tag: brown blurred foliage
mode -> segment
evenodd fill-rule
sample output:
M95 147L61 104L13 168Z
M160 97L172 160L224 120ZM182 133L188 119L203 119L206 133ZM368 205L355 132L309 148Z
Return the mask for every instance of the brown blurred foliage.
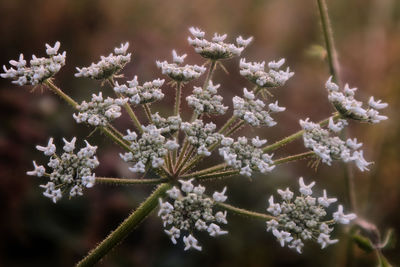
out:
M240 34L246 37L252 35L255 39L242 56L253 61L273 60L284 56L296 74L286 87L272 92L287 111L279 115L279 124L276 128L251 130L245 134L252 135L258 134L272 142L297 130L299 119L309 117L315 121L325 118L332 112L322 85L329 75L325 55L316 1L280 0L237 0L168 1L154 0L125 1L85 0L0 0L0 65L6 64L23 52L28 59L32 53L44 54L44 43L62 42L61 50L67 50L67 64L57 76L56 83L77 101L81 101L100 89L100 83L73 77L75 66L87 66L103 54L107 54L122 41L129 41L133 50L133 60L123 72L128 79L138 74L140 81L161 77L154 60L170 58L170 51L175 48L180 53L188 53L188 62L202 64L203 60L193 52L186 41L189 26L198 26L210 34L214 32L227 33L231 39ZM0 198L3 216L0 222L0 266L71 266L121 222L125 216L141 202L151 190L149 186L127 187L108 187L99 185L85 193L84 197L61 201L57 206L41 196L40 179L25 176L25 172L31 169L31 159L41 162L45 160L33 147L37 144L44 144L51 135L61 142L61 136L87 138L98 145L101 165L96 173L103 176L132 176L118 157L120 150L97 132L88 137L92 130L73 121L70 108L47 90L15 87L6 80L0 80ZM375 163L369 172L362 173L355 171L358 204L361 216L376 224L383 231L393 226L400 233L400 163L400 119L398 110L400 102L400 2L396 0L329 0L329 4L343 80L359 88L358 96L365 100L372 94L390 104L385 112L391 119L375 126L351 123L350 134L364 143L365 157ZM99 266L342 266L375 266L374 255L354 249L354 259L346 258L347 236L338 232L342 242L323 251L316 246L307 246L302 256L280 246L270 234L266 233L264 223L230 215L228 229L231 234L217 239L201 238L203 253L183 252L181 245L173 246L163 232L160 220L152 215L106 258ZM316 179L319 191L326 187L331 195L337 196L348 207L343 165L321 166L316 171L307 167L304 161L277 167L273 174L256 177L251 182L242 178L228 179L230 203L265 212L267 197L277 189L289 186L295 187L298 175ZM226 62L229 76L220 70L215 76L228 105L232 96L240 93L244 86L250 86L238 73L238 59ZM166 100L152 107L163 112L167 111L173 100L173 91L165 85ZM277 157L304 151L300 140L277 153ZM399 246L384 253L394 263L400 263ZM131 126L127 117L116 121L118 128L124 129ZM191 92L192 83L187 85L185 95ZM220 123L227 117L221 117L216 120ZM103 90L111 94L110 87Z

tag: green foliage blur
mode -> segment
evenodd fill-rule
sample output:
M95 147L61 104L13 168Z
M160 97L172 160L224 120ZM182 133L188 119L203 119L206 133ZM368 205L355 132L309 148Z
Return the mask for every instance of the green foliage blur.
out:
M22 53L29 59L32 53L43 56L45 43L61 42L61 51L67 50L67 64L56 77L55 83L78 102L101 90L108 95L113 91L105 85L103 90L99 82L74 77L75 66L85 66L105 55L122 42L129 41L133 59L123 72L128 79L138 74L140 82L162 77L155 64L156 60L170 59L172 49L188 54L188 63L205 63L186 42L189 26L198 26L211 36L214 32L227 33L229 41L239 35L254 36L255 40L242 55L250 61L268 61L285 57L295 75L285 87L271 92L288 111L277 115L278 124L275 128L243 130L238 134L251 136L260 135L272 142L299 130L298 119L309 117L314 121L326 118L333 112L323 85L329 76L316 1L282 0L220 0L172 1L150 0L127 1L83 0L0 0L0 66ZM134 177L118 157L119 149L98 132L93 133L91 128L76 124L72 117L72 109L58 98L42 88L17 87L2 78L0 86L0 202L2 207L0 225L0 266L72 266L123 220L152 190L151 186L111 187L100 185L86 191L83 197L63 200L56 205L41 195L40 178L26 176L25 172L32 168L32 158L43 165L46 159L34 149L36 144L45 144L51 135L60 145L62 137L85 139L99 146L98 154L101 165L96 171L96 175L114 177ZM389 108L382 112L391 119L374 126L351 123L349 134L364 143L365 158L376 163L365 174L354 169L359 215L376 224L383 233L392 226L397 237L400 232L400 115L400 1L393 0L328 0L343 80L359 88L358 97L366 101L370 95L389 103ZM306 246L302 255L281 247L271 234L267 233L264 222L228 215L228 235L217 238L200 236L203 252L184 252L182 244L174 246L163 232L160 219L153 214L101 262L98 266L220 266L376 266L375 253L366 253L352 245L343 228L334 234L340 238L339 243L324 250L315 245ZM336 196L348 209L349 205L342 164L337 163L330 167L321 164L317 170L310 169L304 161L279 166L270 175L259 175L251 181L240 176L210 185L210 190L228 184L229 203L265 213L268 197L278 188L297 187L297 177L302 176L317 180L317 190L327 189L331 196ZM214 79L219 84L226 103L231 105L230 99L250 85L238 73L238 58L225 63L229 75L219 70ZM168 115L175 92L164 85L165 100L151 107ZM301 139L276 153L276 157L304 151ZM392 264L400 264L400 250L398 246L383 252ZM128 118L123 117L115 122L118 129L133 128ZM184 96L189 94L197 82L188 84L184 89ZM220 126L228 117L229 111L227 116L217 117L216 121Z

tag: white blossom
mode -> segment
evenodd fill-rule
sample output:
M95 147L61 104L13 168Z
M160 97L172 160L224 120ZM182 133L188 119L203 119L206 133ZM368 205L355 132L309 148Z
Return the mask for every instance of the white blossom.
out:
M136 76L125 84L119 85L119 83L115 81L114 91L121 94L129 99L129 102L134 105L144 104L151 103L158 101L164 98L164 94L162 92L160 88L164 83L165 79L156 79L152 81L146 82L142 85L139 85L137 76Z
M92 146L86 141L86 147L82 148L76 153L74 153L75 148L76 136L69 143L64 137L63 139L65 144L63 147L64 153L59 156L55 155L56 147L53 143L53 138L50 138L47 147L37 146L38 150L43 151L45 155L50 157L48 165L52 170L49 176L49 181L47 184L39 186L45 189L44 196L50 198L55 203L60 199L61 199L64 192L69 192L70 197L81 195L84 188L88 188L93 187L95 180L95 174L91 171L99 165L97 158L95 155L97 148L96 146ZM37 166L34 160L34 170L26 173L32 175L40 177L45 174L45 168L42 166Z
M298 253L302 253L305 240L312 240L320 244L322 249L331 244L338 242L338 239L331 239L332 226L337 223L346 224L357 216L354 214L344 215L342 205L339 205L338 212L332 213L333 221L327 218L329 205L337 201L337 198L328 198L325 189L322 196L317 198L311 196L312 192L311 188L315 185L315 181L308 185L304 185L304 180L300 176L299 180L300 194L294 198L294 194L287 187L285 191L278 189L277 191L283 200L275 203L272 195L269 199L269 206L266 210L275 217L266 222L267 230L269 233L271 231L283 247L286 243L289 248L296 250Z
M219 84L215 85L210 80L208 84L204 90L200 87L194 87L193 94L186 97L189 106L192 107L197 114L208 113L206 114L220 115L224 115L228 107L222 104L223 97L217 94L217 90L220 86Z
M20 86L27 85L36 85L42 83L48 79L54 76L65 64L66 52L58 53L60 46L60 42L57 41L53 47L47 44L46 45L46 53L49 57L37 57L33 54L28 66L23 54L20 54L18 61L16 60L10 60L9 62L12 66L8 70L4 64L3 66L4 73L0 73L0 77L4 78L13 79L12 83L16 84Z
M352 213L345 215L343 212L343 206L341 205L338 206L338 211L334 213L333 214L333 219L337 222L343 224L349 224L351 220L353 220L357 217L356 214Z
M166 235L167 233L174 245L183 232L188 232L191 234L182 238L185 245L185 250L192 249L202 250L194 236L193 230L208 232L210 236L215 237L229 233L223 229L217 224L227 224L226 216L228 212L214 211L215 202L222 202L226 200L225 192L226 187L220 192L215 192L212 199L204 194L206 187L199 185L195 186L191 183L194 179L188 180L178 180L181 185L179 189L174 186L166 192L171 201L159 199L159 209L158 216L162 219Z
M262 100L256 99L254 93L243 88L244 98L237 96L233 97L233 101L234 115L239 118L242 119L252 126L256 127L265 126L271 127L277 124L269 114L275 112L280 112L286 109L278 106L277 107L277 102L269 106L269 110L264 110L265 104Z
M80 105L77 106L78 114L74 113L73 116L77 123L81 123L85 122L93 126L105 126L111 121L121 116L121 106L127 103L128 99L126 98L119 98L115 99L108 97L104 99L100 91L98 95L92 93L92 98L90 102L83 101Z
M179 82L187 82L198 78L205 72L206 68L202 66L194 65L182 65L186 55L180 56L177 55L175 50L173 50L173 63L169 63L166 61L160 62L162 61L156 61L156 66L162 70L162 74L169 76L173 80Z
M280 69L285 62L285 59L282 59L277 62L273 61L269 62L268 65L269 70L267 72L265 69L265 62L246 62L245 58L240 59L240 74L250 81L258 86L263 88L274 87L280 87L286 84L286 83L294 74L294 72L291 72L289 68L284 71Z
M328 91L328 97L329 101L333 104L336 109L343 117L370 123L378 123L383 120L387 120L387 116L380 115L378 110L386 108L388 105L387 103L383 103L379 100L375 101L373 97L369 98L368 107L364 108L362 102L358 101L354 98L355 92L358 88L350 88L348 84L344 86L343 90L340 90L339 86L332 81L332 77L330 77L326 83L325 86Z
M127 53L127 48L128 50L129 43L121 44L121 47L114 48L114 53L111 53L107 56L101 56L99 62L93 63L88 67L76 68L77 70L76 77L84 77L99 80L104 80L112 77L120 72L131 59L131 53Z
M251 42L252 38L244 39L240 36L236 39L237 45L232 44L223 42L227 36L226 34L218 35L220 34L215 33L211 41L205 39L205 33L199 29L192 26L189 30L193 36L188 38L189 44L193 46L195 50L195 52L199 54L203 57L212 60L218 60L229 59L236 56L240 56L245 47Z
M230 166L235 169L240 169L243 175L251 176L253 171L258 171L262 173L270 172L274 167L272 159L272 155L267 154L262 152L262 148L259 148L260 144L265 143L264 140L260 140L255 137L250 143L246 137L239 137L236 142L230 138L223 138L221 142L222 147L219 149L219 153L224 159L226 163Z

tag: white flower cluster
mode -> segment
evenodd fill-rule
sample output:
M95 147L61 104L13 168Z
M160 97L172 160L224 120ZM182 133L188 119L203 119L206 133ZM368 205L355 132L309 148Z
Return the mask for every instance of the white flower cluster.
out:
M156 113L151 115L152 121L155 126L159 129L160 129L162 134L172 134L179 130L181 126L182 120L180 116L171 116L167 118L161 117L157 111Z
M76 68L78 72L75 75L75 77L84 77L99 80L107 79L113 76L123 69L126 64L131 61L131 53L126 53L129 46L129 42L127 42L119 47L114 48L114 53L111 53L107 56L101 56L100 61L96 63L92 63L89 67Z
M300 120L300 124L304 131L303 138L305 147L306 147L312 150L321 158L322 162L331 165L332 160L341 160L345 162L354 161L356 165L361 171L368 170L368 166L372 162L367 162L364 158L362 150L359 150L363 143L357 143L357 139L348 139L345 141L341 140L338 136L331 137L329 131L323 128L318 124L311 122L308 118L305 120ZM345 120L340 120L335 124L331 117L328 126L331 132L338 133L348 124Z
M164 230L174 244L176 244L183 231L189 234L183 237L183 241L185 245L184 250L195 249L201 251L202 247L198 244L198 240L193 235L193 231L207 231L211 237L215 237L229 233L223 229L217 224L227 224L226 211L219 211L214 213L213 209L215 202L223 202L228 198L225 196L226 186L222 192L215 192L212 199L204 194L206 188L200 185L196 186L192 184L192 179L188 180L178 180L181 184L181 188L173 187L166 192L171 201L170 202L159 199L160 208L158 214L161 218L163 222L164 228L169 227L171 228Z
M337 223L346 224L357 217L353 213L345 215L343 212L343 206L339 204L338 211L333 213L333 220L323 220L327 215L329 206L338 200L335 198L328 198L325 189L322 196L317 198L312 197L312 187L316 184L313 182L308 185L304 184L304 180L300 176L299 183L300 187L299 189L300 195L293 200L295 194L288 189L284 190L276 190L282 199L280 203L274 203L273 195L269 199L269 206L267 211L277 218L267 221L267 231L271 231L283 247L286 243L290 249L295 249L298 253L302 253L302 249L306 240L313 240L320 244L322 249L331 244L337 243L338 239L331 239L330 235L333 229L329 226Z
M49 175L50 180L48 183L40 186L45 189L44 196L50 198L55 203L62 198L62 194L68 190L70 197L83 194L83 189L92 187L95 182L95 174L91 171L99 165L99 163L95 154L98 146L91 146L85 139L86 147L80 149L78 153L74 153L76 140L76 136L69 142L63 138L65 144L63 147L64 153L60 156L56 155L56 147L53 143L53 138L50 138L47 146L36 146L37 150L42 151L45 155L51 157L47 165L52 169L51 173L47 174L44 166L37 166L36 162L33 160L34 170L26 172L29 175L40 177Z
M279 87L284 85L295 73L290 71L289 67L284 71L280 69L285 62L283 58L276 62L272 61L267 64L269 69L267 73L265 70L265 61L261 62L262 63L256 62L247 62L243 57L240 61L240 74L246 78L251 82L257 85L257 86L265 88L270 87Z
M240 174L246 176L251 177L253 171L258 171L264 173L272 171L274 167L272 159L272 155L264 154L261 147L267 142L267 140L263 140L258 137L252 139L250 143L246 137L240 137L235 141L231 138L223 138L221 142L222 147L219 149L219 153L224 159L226 163L236 169L240 169Z
M77 106L78 114L73 113L73 117L77 123L81 123L85 122L93 126L105 126L111 121L121 116L121 106L128 102L128 98L119 98L115 99L108 97L104 99L100 91L98 95L92 94L92 98L90 102L83 101L80 105Z
M237 96L233 97L233 101L234 115L239 118L244 120L252 126L256 127L265 126L271 127L277 124L270 115L270 113L282 112L286 109L283 107L279 107L277 101L268 105L269 109L268 111L264 110L266 104L261 100L256 98L254 93L243 88L244 98Z
M365 122L373 123L377 123L388 118L387 116L380 115L378 110L385 109L388 105L387 103L381 103L381 100L375 101L373 96L370 97L367 108L362 108L363 102L358 101L354 98L355 92L358 88L350 88L348 84L345 85L342 91L340 90L338 85L332 82L332 75L326 83L325 86L329 93L328 97L329 101L333 104L339 113L344 117Z
M160 88L164 83L165 80L157 79L150 82L146 82L141 86L138 81L137 76L135 76L133 80L127 81L127 85L125 84L119 85L117 81L115 84L114 91L123 94L129 98L129 102L135 105L142 104L151 103L160 100L164 98L164 94L162 92Z
M172 151L178 149L179 147L175 140L167 140L162 134L162 130L157 128L155 125L151 124L150 125L142 127L143 131L142 135L139 139L135 132L127 131L128 134L123 138L131 143L130 145L131 151L124 154L120 154L121 158L126 162L133 162L134 166L129 168L129 170L135 173L146 173L146 168L151 166L153 168L157 168L161 167L164 163L164 157L168 151Z
M217 126L211 122L206 124L201 120L197 119L191 123L187 122L182 123L181 128L185 133L187 137L188 142L193 146L197 148L197 154L205 156L210 156L211 152L207 148L207 147L220 141L224 137L220 134L215 132Z
M173 63L169 63L166 61L161 62L156 60L156 66L162 70L162 74L169 76L173 80L177 82L187 82L198 78L206 71L206 67L195 65L188 65L182 66L182 64L186 55L178 56L175 50L172 51L173 57Z
M229 59L235 56L240 56L245 47L249 45L253 38L243 39L240 35L236 40L237 45L232 44L223 42L227 38L227 34L220 35L215 33L211 41L204 39L205 33L198 28L192 27L189 30L194 37L188 37L188 43L194 47L196 53L200 54L203 57L212 60L218 60Z
M46 45L46 54L50 57L41 57L39 58L32 54L32 59L29 61L30 65L28 66L23 54L20 54L19 61L13 60L8 61L12 66L8 70L4 64L3 67L4 73L0 74L1 78L8 78L14 80L11 82L20 86L27 85L36 85L41 83L55 75L65 64L66 52L58 53L60 46L60 42L57 41L53 47L47 44Z
M223 97L217 94L217 90L220 86L219 84L213 85L212 81L210 81L204 91L201 87L194 87L193 94L186 97L189 106L192 107L197 114L208 113L206 114L220 115L224 115L228 107L222 104Z

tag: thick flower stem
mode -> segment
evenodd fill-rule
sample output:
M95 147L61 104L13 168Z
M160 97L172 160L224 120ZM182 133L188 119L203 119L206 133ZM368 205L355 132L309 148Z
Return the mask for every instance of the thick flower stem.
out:
M273 151L289 143L294 141L299 138L303 135L305 131L303 130L301 130L291 135L272 144L263 148L263 153ZM326 126L329 122L329 118L326 119L319 122L320 127L321 126ZM335 113L333 117L333 120L338 120L336 119L340 118L340 114L336 113Z
M152 116L151 116L152 114L150 109L149 104L144 104L143 107L144 109L149 122L149 123L153 123Z
M129 185L148 184L158 184L167 182L169 180L166 178L156 178L138 179L120 178L100 177L96 177L96 184L118 185Z
M236 116L232 116L221 128L218 133L223 134L224 134L225 131L235 122L237 118Z
M101 242L97 247L90 251L88 255L75 266L80 267L94 266L98 262L111 250L123 240L127 237L127 235L141 223L156 207L158 203L158 199L164 195L166 191L170 188L170 184L161 184L130 216L125 219L126 220L112 232L110 233L108 237Z
M269 215L248 210L236 207L233 206L228 204L217 202L216 201L216 206L217 206L228 211L245 217L259 219L264 220L268 220L277 219L276 217Z
M102 131L104 133L117 144L119 145L123 148L128 151L131 151L130 146L123 141L123 140L119 138L109 129L105 127L100 127L100 128Z
M176 85L176 90L175 103L174 112L174 116L176 116L180 115L181 96L182 94L182 83L180 82L179 81Z
M70 97L66 94L59 88L55 85L54 84L51 80L47 80L43 83L48 86L54 93L58 95L63 99L75 109L76 109L78 105L79 104L75 101Z

